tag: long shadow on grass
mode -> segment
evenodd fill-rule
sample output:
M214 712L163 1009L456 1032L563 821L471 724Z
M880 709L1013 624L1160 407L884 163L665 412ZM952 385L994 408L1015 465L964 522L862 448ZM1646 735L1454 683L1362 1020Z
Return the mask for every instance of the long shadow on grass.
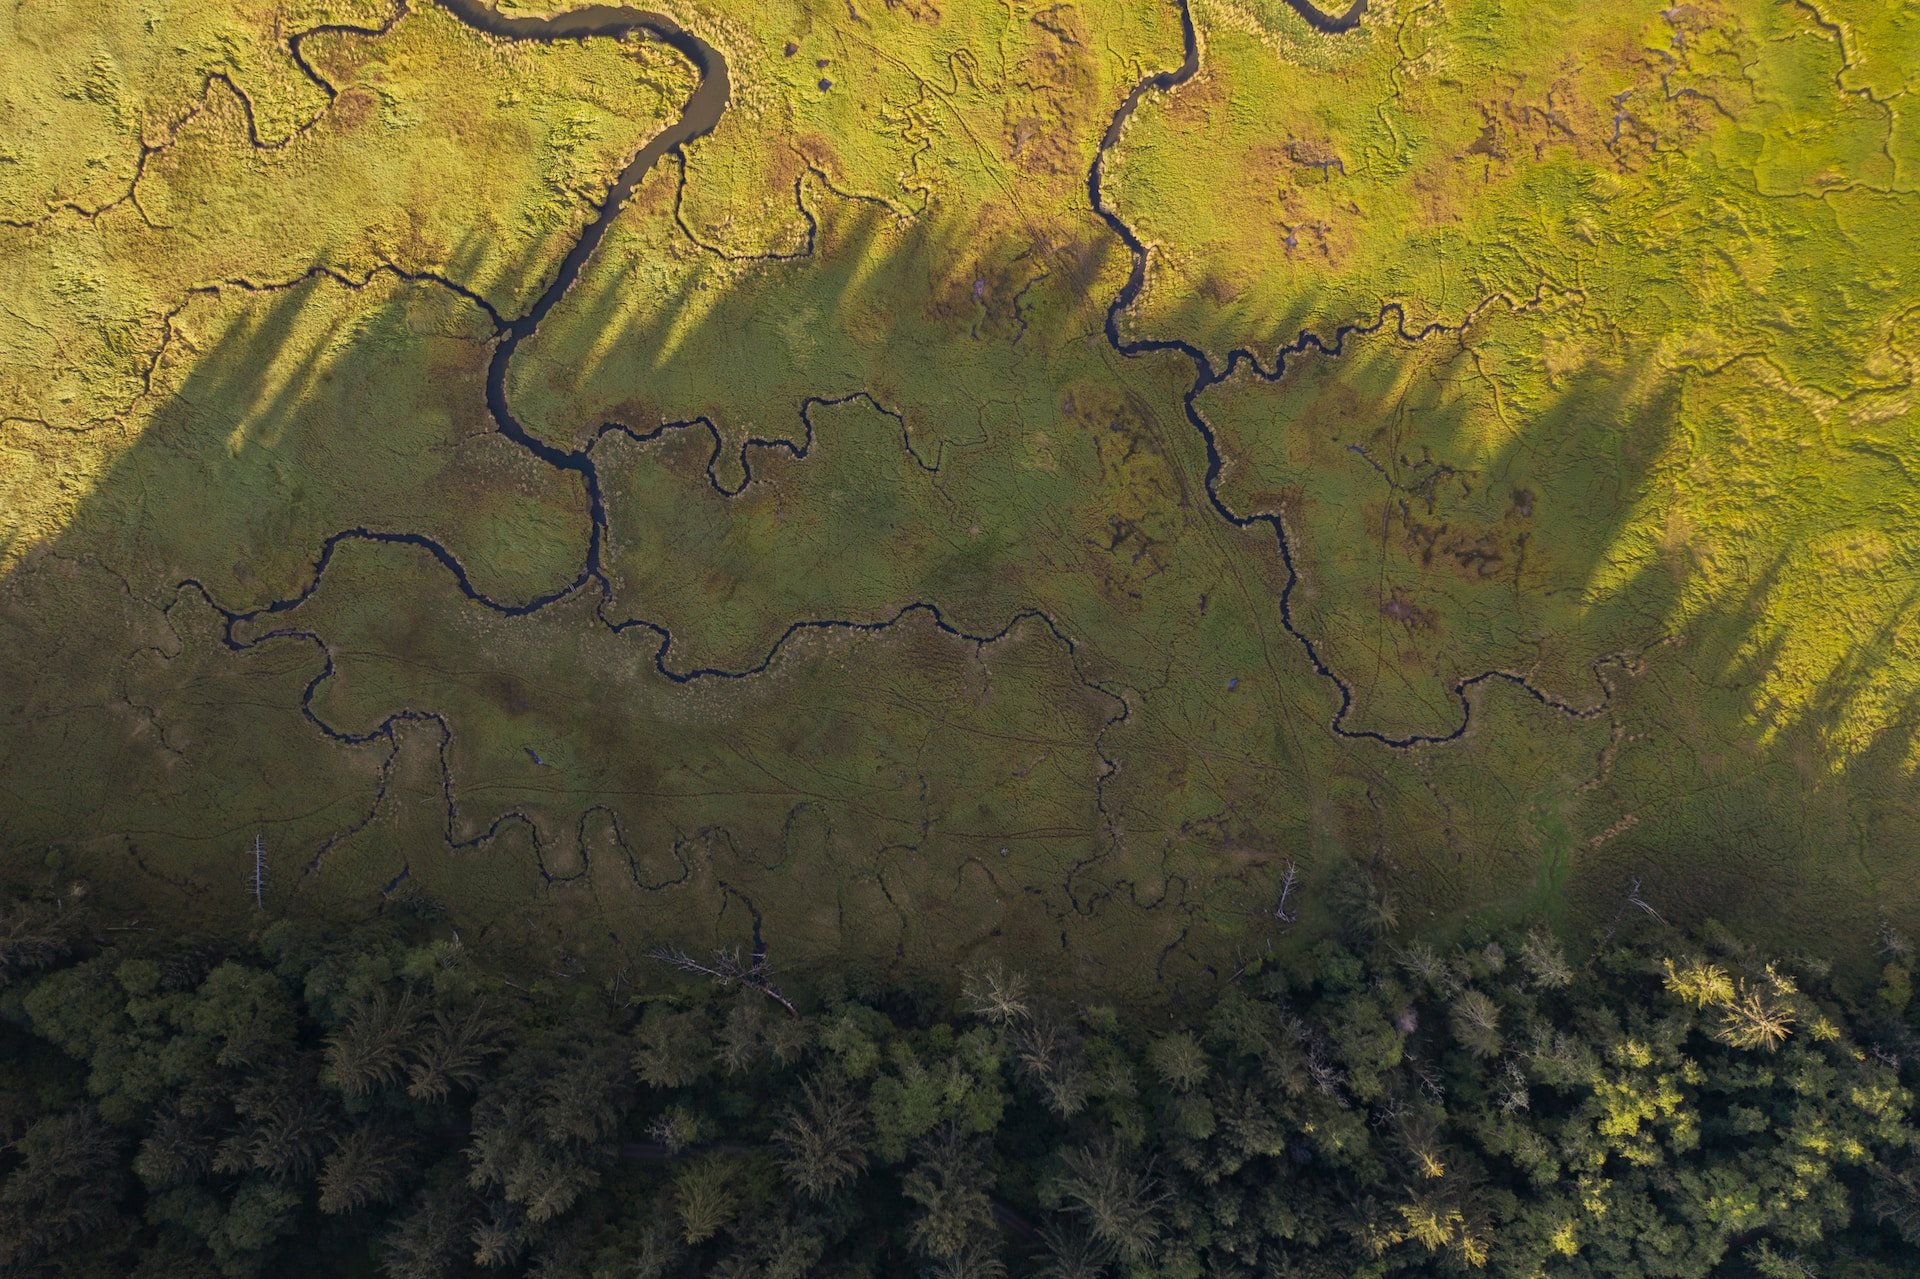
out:
M1195 371L1180 411L1202 445L1207 518L1268 536L1281 564L1278 618L1337 697L1334 733L1392 747L1435 746L1463 735L1484 686L1512 686L1556 713L1597 718L1606 699L1540 684L1517 663L1440 677L1459 722L1408 733L1349 727L1356 685L1298 612L1299 567L1282 503L1237 505L1222 488L1228 453L1205 398L1240 381L1285 391L1316 363L1363 380L1415 347L1459 338L1436 327L1410 332L1392 304L1373 323L1317 334L1307 298L1294 325L1262 353L1236 351L1219 369L1187 342L1127 342L1117 324L1144 280L1144 247L1101 197L1098 163L1086 187L1107 233L1085 216L1044 237L972 210L936 209L908 226L813 169L792 191L807 237L793 252L745 255L693 237L680 215L678 166L652 173L572 289L543 300L539 332L439 277L307 278L274 288L232 288L241 314L198 349L171 393L41 558L142 566L168 575L127 585L172 611L176 599L206 602L231 650L311 649L298 703L331 744L381 752L378 785L363 818L320 843L312 865L379 813L410 729L434 735L446 842L468 848L524 826L540 854L540 823L517 803L463 834L449 716L427 704L345 724L320 709L357 642L305 622L320 592L355 555L427 559L487 628L578 608L603 637L650 635L653 679L705 690L776 674L784 652L811 638L925 629L975 654L1024 632L1041 633L1104 716L1085 731L1098 762L1077 818L1047 835L1081 852L1049 912L1060 922L1083 906L1072 877L1120 842L1107 789L1120 764L1104 741L1134 704L1106 649L1109 634L1140 623L1123 589L1078 583L1085 566L1129 559L1142 579L1208 569L1147 527L1158 507L1182 503L1175 479L1116 517L1098 510L1107 540L1088 549L1081 494L1124 485L1152 449L1147 427L1126 430L1113 467L1044 456L1015 487L1007 439L1038 421L1064 436L1080 421L1059 383L1085 397L1110 355L1187 359ZM1669 388L1634 408L1646 421L1630 438L1608 435L1628 411L1625 380L1611 386L1594 372L1463 475L1445 460L1466 453L1464 409L1439 406L1416 426L1424 453L1359 429L1334 452L1374 490L1383 549L1431 523L1442 487L1463 502L1519 483L1543 441L1612 463L1579 543L1561 548L1553 579L1570 590L1599 576L1674 422ZM799 522L833 495L788 502L808 484L849 487L845 519L775 563L775 606L740 622L739 660L680 659L674 637L732 596L759 594L681 546L665 580L645 580L630 567L668 544L624 531L645 525L644 490L610 498L615 473L669 472L726 542L762 556L751 531ZM1524 516L1481 511L1489 528L1459 542L1465 574L1517 559ZM1618 592L1657 615L1676 589L1648 562ZM843 535L863 505L907 537L864 549ZM1199 56L1188 23L1188 66L1148 78L1107 130L1111 146L1142 91L1177 89ZM82 634L60 660L84 668L114 661L115 636ZM588 815L614 811L596 797L577 820L579 871L540 869L550 884L585 874ZM649 295L626 268L668 259L673 278ZM608 827L642 887L677 881L642 874L617 814ZM982 549L973 529L1004 510L1016 532ZM1137 390L1128 384L1090 421L1120 421ZM503 717L517 725L519 685L501 680ZM681 879L702 830L674 841ZM887 843L904 858L925 843L925 828ZM395 596L379 610L427 615L420 599ZM1393 618L1391 592L1367 598L1363 613ZM689 440L694 445L681 472L658 461ZM1863 662L1889 650L1891 634L1861 645ZM530 770L551 768L538 744L526 745ZM1052 810L1029 799L1000 821ZM1543 304L1536 296L1496 304L1519 313ZM930 774L948 763L929 731ZM580 683L564 693L591 702L600 690Z
M467 291L443 279L383 270L361 281L322 271L277 285L230 285L195 299L180 348L163 363L164 393L63 531L35 559L129 566L137 593L183 633L203 604L218 615L220 638L232 651L308 650L311 664L296 693L309 723L337 747L378 755L376 787L362 814L311 847L310 868L367 828L386 800L406 737L424 735L436 755L446 843L457 850L484 844L514 826L528 831L549 884L584 874L590 814L612 812L596 802L576 822L579 868L548 869L536 819L517 804L490 810L468 828L456 796L455 727L438 705L414 704L368 723L335 721L317 704L339 675L337 652L357 660L360 638L306 622L309 610L345 560L370 553L428 560L479 614L524 621L564 605L586 605L584 621L610 636L653 634L652 674L670 686L741 682L770 671L786 648L823 632L853 635L925 628L976 653L1016 635L1035 635L1078 671L1077 643L1040 609L1013 605L982 626L957 625L939 601L907 594L868 614L793 621L753 659L731 666L674 664L673 631L638 614L615 613L594 537L605 522L588 499L602 441L618 437L643 456L669 429L597 425L586 444L526 450L487 413L486 386L506 323ZM719 484L710 455L701 491L724 503L750 490L762 455L797 464L809 457L815 414L872 419L905 474L936 476L941 463L919 456L909 419L864 390L792 401L798 443L747 434L737 447L738 485ZM905 251L878 245L871 215L836 227L838 247L882 276L925 271L931 250L921 238ZM1014 291L998 279L985 291L966 279L941 284L965 300L966 324L1012 346ZM661 891L686 878L687 847L729 838L695 831L673 839L679 871L643 870L615 815L605 844L626 852L636 885ZM115 665L119 635L79 630L62 660L92 670ZM683 359L698 360L729 330L726 315L686 334ZM1091 740L1129 714L1124 697L1096 691L1104 710L1086 729ZM1102 756L1081 825L1098 825L1099 788L1116 765ZM532 769L551 768L551 747L526 748ZM824 290L843 306L854 283L837 277ZM710 433L718 450L719 429L710 419L671 430ZM416 601L393 595L390 611L409 613ZM597 691L579 685L568 696L591 701ZM653 343L644 324L625 340ZM340 778L308 778L298 786L339 784ZM83 628L86 609L64 620ZM288 803L311 802L297 786Z

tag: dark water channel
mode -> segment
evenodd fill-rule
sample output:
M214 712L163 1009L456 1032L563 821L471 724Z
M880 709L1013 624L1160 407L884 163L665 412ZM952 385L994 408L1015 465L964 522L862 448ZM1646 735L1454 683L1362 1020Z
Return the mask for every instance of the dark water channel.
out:
M565 451L529 433L514 415L506 395L507 374L514 354L579 277L627 200L660 159L714 130L730 102L729 68L721 52L665 15L622 6L596 5L549 17L505 16L479 0L435 0L470 28L501 39L551 42L639 36L665 44L689 60L700 78L677 120L651 139L628 161L548 283L525 314L508 319L463 285L443 280L493 315L501 337L488 368L485 396L499 431L548 465L580 475L588 498L591 527L586 563L573 583L518 605L489 599L476 590L462 565L448 550L424 535L349 528L327 539L304 591L249 614L224 610L231 646L250 647L232 637L236 622L292 610L314 593L340 542L362 540L423 547L448 569L466 596L501 613L524 616L594 583L611 598L602 563L607 517L591 446ZM1124 357L1171 353L1191 361L1195 377L1183 400L1186 416L1205 443L1208 460L1205 489L1215 514L1237 528L1263 527L1273 536L1289 574L1278 601L1284 628L1299 642L1315 672L1337 688L1340 704L1329 725L1335 734L1400 747L1453 740L1466 731L1472 710L1466 692L1490 680L1510 683L1544 704L1582 717L1597 712L1569 707L1513 673L1493 670L1461 679L1452 686L1461 719L1450 731L1397 737L1343 726L1355 700L1352 687L1324 662L1313 639L1295 627L1290 600L1298 578L1287 533L1278 514L1237 514L1217 493L1223 460L1215 434L1196 406L1201 395L1243 366L1267 381L1279 380L1288 358L1311 350L1337 356L1347 338L1388 329L1410 342L1443 330L1439 324L1408 332L1399 304L1387 303L1371 323L1342 325L1326 339L1306 330L1275 351L1267 368L1253 351L1235 348L1218 367L1202 349L1182 339L1126 339L1119 321L1143 290L1147 266L1146 244L1103 199L1103 165L1147 93L1173 91L1199 73L1198 34L1187 0L1176 0L1181 16L1184 58L1177 68L1150 74L1137 83L1111 117L1086 179L1091 206L1130 253L1129 276L1108 309L1105 326L1107 341ZM931 601L916 601L888 620L865 622L831 619L796 622L759 664L745 671L673 671L664 661L673 636L663 626L642 619L607 623L617 632L638 625L660 636L655 666L676 683L711 677L741 678L763 671L791 636L812 629L878 630L923 612L942 630L960 636ZM1285 0L1312 28L1328 36L1352 31L1367 11L1368 0L1355 0L1342 15L1329 15L1307 0ZM999 635L1025 619L1039 618L1073 654L1077 647L1046 614L1024 609ZM333 673L330 654L325 669L306 690L308 716L313 691ZM327 28L374 34L392 24L377 29ZM965 635L978 643L999 637Z
M731 97L727 63L719 51L663 14L619 6L596 5L549 17L505 16L478 0L437 0L460 21L478 31L503 39L551 42L597 38L621 39L637 34L664 43L693 63L700 80L677 120L645 144L626 165L543 292L522 316L503 322L502 337L489 365L486 388L489 411L501 432L549 464L582 475L589 501L591 528L585 577L602 581L601 561L607 520L597 470L586 450L562 451L528 433L514 415L506 395L507 372L515 352L575 282L626 201L661 157L710 132L722 117Z

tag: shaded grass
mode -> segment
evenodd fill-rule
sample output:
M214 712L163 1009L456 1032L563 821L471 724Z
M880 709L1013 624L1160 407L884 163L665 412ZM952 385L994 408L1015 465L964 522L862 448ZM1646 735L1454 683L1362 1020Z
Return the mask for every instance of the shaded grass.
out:
M1127 262L1085 198L1085 172L1116 100L1181 47L1166 11L956 10L951 22L763 10L714 21L739 91L720 129L653 173L507 374L515 414L579 467L563 476L493 432L479 387L497 320L538 291L601 178L673 107L674 74L593 41L525 57L433 19L314 57L388 115L421 120L373 176L344 180L374 116L333 109L287 162L260 154L217 89L154 177L193 232L72 217L22 234L59 252L16 260L113 359L14 363L19 402L43 419L69 384L138 403L82 437L9 421L3 474L33 513L5 529L3 837L33 851L62 844L125 889L229 918L246 911L240 856L257 828L274 832L274 910L378 910L397 877L446 903L476 937L552 951L559 969L622 963L635 938L736 939L756 911L782 959L946 971L996 949L1069 983L1164 993L1333 926L1332 872L1357 859L1397 887L1410 931L1511 911L1604 923L1631 880L1673 916L1717 912L1820 938L1873 905L1910 916L1913 888L1894 874L1913 841L1910 322L1891 313L1904 262L1837 271L1777 259L1813 222L1798 196L1751 206L1681 171L1747 145L1683 102L1625 129L1633 155L1524 164L1525 93L1492 134L1430 99L1380 127L1456 130L1463 149L1368 173L1418 192L1433 223L1373 216L1338 271L1303 268L1226 185L1217 218L1193 192L1242 148L1270 46L1206 8L1204 78L1145 108L1113 158L1114 200L1156 243L1134 329L1271 351L1404 296L1396 328L1474 318L1414 343L1389 330L1212 388L1197 404L1220 438L1228 509L1281 514L1300 576L1294 621L1356 695L1349 726L1442 734L1473 711L1461 740L1402 752L1328 733L1338 696L1278 617L1288 571L1269 529L1236 529L1208 507L1206 448L1180 409L1193 370L1175 354L1122 360L1100 329ZM1328 65L1391 93L1434 63L1485 68L1491 34L1395 33L1396 62L1368 29L1297 64L1293 200L1331 216L1348 150L1375 136ZM1683 280L1659 283L1621 222L1675 189L1692 201L1674 223L1717 247ZM86 258L141 284L135 316L177 299L160 356L69 270ZM1833 186L1826 236L1875 233L1903 197ZM1770 290L1810 316L1858 293L1825 347L1761 308ZM285 229L224 212L235 174L284 195ZM1463 285L1437 278L1458 212L1488 248ZM1644 63L1574 27L1564 41L1598 49L1578 88ZM591 472L608 512L603 582L585 569ZM1890 182L1840 132L1842 150L1790 162ZM1288 863L1308 872L1291 934L1271 914ZM481 200L444 200L434 185L478 172L498 186ZM1463 684L1486 670L1520 672L1557 707L1499 681ZM11 351L61 339L17 323ZM569 133L574 84L595 127ZM1506 218L1552 210L1539 236Z

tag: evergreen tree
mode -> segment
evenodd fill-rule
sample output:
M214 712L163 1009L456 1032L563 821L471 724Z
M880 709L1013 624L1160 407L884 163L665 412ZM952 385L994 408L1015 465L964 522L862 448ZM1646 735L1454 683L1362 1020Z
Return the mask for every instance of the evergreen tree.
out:
M421 1101L443 1101L456 1089L474 1089L484 1080L488 1061L505 1050L501 1041L505 1026L484 999L462 1014L454 1014L441 1007L433 1009L428 1022L409 1047L411 1058L406 1067L408 1097Z
M322 1213L339 1214L392 1199L399 1190L408 1163L407 1152L381 1124L367 1120L336 1136L332 1150L325 1157L320 1172L317 1205Z
M218 1090L203 1081L171 1097L157 1110L133 1160L133 1170L151 1190L195 1183L211 1172L220 1133L231 1121L232 1110Z
M376 1089L392 1086L401 1078L414 1037L425 1010L411 986L401 986L398 991L382 985L371 997L350 999L346 1004L343 1021L327 1039L325 1081L349 1098L359 1098Z
M708 1154L691 1159L674 1178L674 1209L679 1219L683 1240L690 1245L697 1245L712 1239L730 1222L743 1206L735 1181L735 1162L731 1157L719 1154Z
M646 1008L639 1027L632 1062L633 1068L643 1082L657 1088L681 1088L695 1083L713 1067L712 1047L715 1028L704 1009L678 1010L656 1002Z
M279 1177L304 1178L312 1176L327 1145L337 1116L330 1099L318 1085L316 1063L308 1059L290 1059L241 1085L234 1101L235 1125L214 1154L214 1171L225 1174L260 1172Z
M1461 991L1451 1002L1450 1017L1456 1037L1475 1057L1491 1059L1499 1056L1505 1046L1500 1029L1500 1008L1492 998L1480 990L1468 988Z
M417 1194L409 1210L397 1218L384 1234L381 1251L381 1267L389 1279L440 1279L460 1273L469 1250L469 1238L477 1219L474 1198L448 1169L444 1168Z
M787 1108L773 1138L785 1152L781 1165L791 1183L805 1195L818 1198L855 1179L866 1165L868 1156L864 1141L866 1110L849 1092L843 1080L830 1076L816 1075L801 1081L799 1098Z
M0 1185L0 1273L23 1272L60 1254L68 1246L88 1236L117 1229L122 1222L118 1204L124 1179L120 1139L91 1107L45 1115L33 1123L7 1150L13 1166Z
M86 896L69 893L61 895L23 898L0 910L0 990L5 990L27 975L51 968L74 952L79 945L87 924Z
M976 976L951 1010L924 991L823 989L817 1011L790 1014L744 982L643 1001L640 1014L588 987L531 995L497 979L412 916L346 935L275 923L254 943L217 946L110 932L22 950L0 1024L0 1274L212 1277L356 1273L370 1245L391 1279L506 1273L586 1279L851 1279L883 1275L1344 1279L1484 1274L1502 1279L1724 1279L1739 1274L1896 1279L1920 1244L1920 1010L1890 986L1849 991L1816 960L1773 961L1715 928L1618 936L1576 965L1544 931L1477 936L1448 950L1366 941L1366 930L1246 969L1191 1015L1152 1027L1099 1004L1068 1011L1003 975Z
M1191 1032L1181 1031L1163 1035L1155 1040L1149 1052L1149 1060L1159 1078L1170 1087L1180 1092L1189 1092L1205 1081L1211 1069L1204 1050Z
M910 1227L910 1236L917 1250L934 1259L953 1259L978 1252L992 1230L992 1211L985 1170L976 1142L949 1126L917 1145L914 1164L901 1181L902 1193L920 1207ZM969 1265L981 1264L977 1256Z
M1150 1163L1143 1164L1136 1155L1108 1138L1064 1151L1057 1190L1069 1211L1080 1216L1094 1238L1135 1264L1147 1260L1161 1233L1160 1211L1166 1197L1155 1179Z

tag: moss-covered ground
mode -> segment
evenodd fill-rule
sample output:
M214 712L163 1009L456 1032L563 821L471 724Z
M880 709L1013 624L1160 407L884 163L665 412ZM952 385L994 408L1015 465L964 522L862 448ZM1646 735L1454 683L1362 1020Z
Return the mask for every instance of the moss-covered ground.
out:
M616 963L641 938L738 941L756 926L777 959L943 970L986 948L1045 958L1059 980L1163 991L1314 932L1354 862L1402 928L1442 930L1476 912L1605 925L1632 896L1678 921L1712 913L1796 940L1867 944L1877 915L1920 925L1920 391L1920 17L1875 3L1560 6L1383 0L1332 34L1277 0L688 2L674 19L719 52L732 95L713 130L667 150L623 204L606 203L622 168L679 120L701 73L669 44L634 33L547 42L485 36L438 4L85 1L0 14L0 840L20 867L55 856L161 908L241 921L255 834L269 853L265 908L359 914L420 889L476 936L535 946L562 970ZM561 263L592 226L605 235L571 278Z

